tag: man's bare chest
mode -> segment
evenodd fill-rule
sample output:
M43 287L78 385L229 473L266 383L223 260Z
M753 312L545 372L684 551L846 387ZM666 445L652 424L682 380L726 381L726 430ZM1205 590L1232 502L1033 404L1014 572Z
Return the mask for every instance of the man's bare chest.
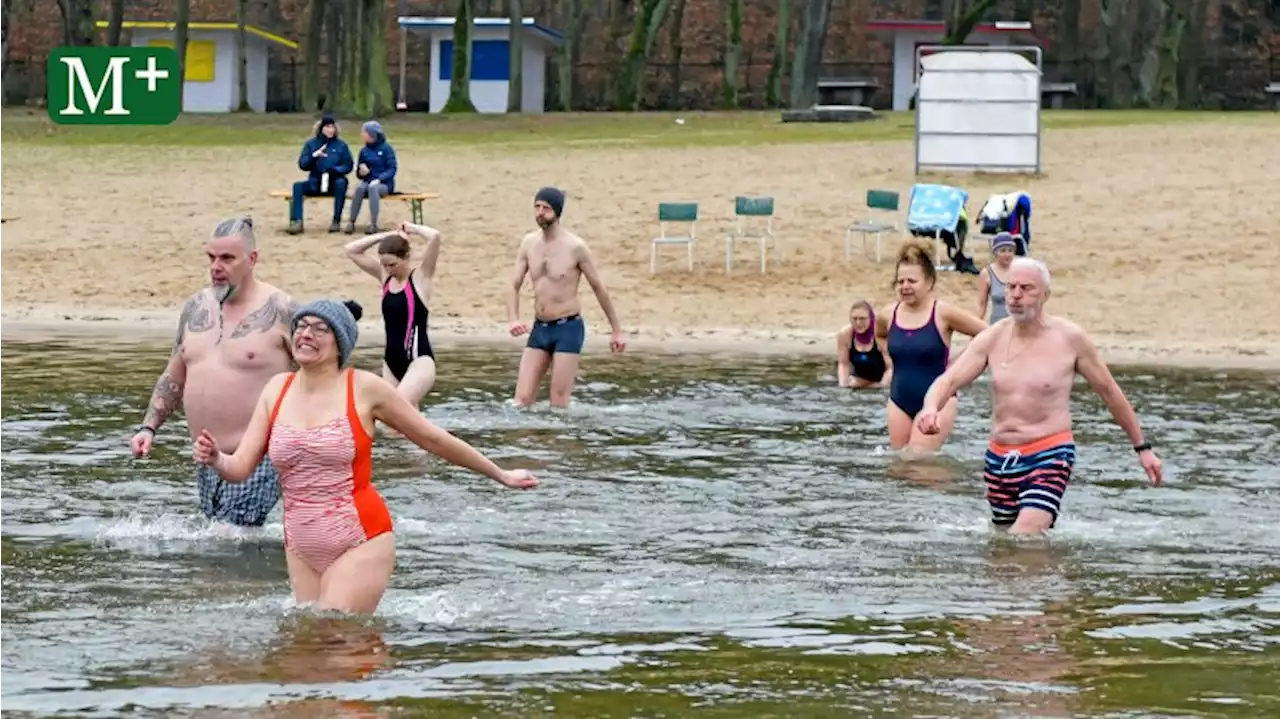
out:
M577 263L570 251L552 251L531 252L530 263L530 269L531 275L535 281L544 279L556 281L572 280L576 278L578 271Z

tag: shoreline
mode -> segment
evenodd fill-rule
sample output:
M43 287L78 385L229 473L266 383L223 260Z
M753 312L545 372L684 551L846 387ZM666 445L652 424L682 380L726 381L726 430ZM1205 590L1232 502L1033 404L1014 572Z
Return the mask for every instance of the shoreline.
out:
M626 338L628 350L649 354L671 354L757 356L799 355L808 358L833 355L834 331L791 329L773 330L733 327L682 327L676 328L630 327ZM22 311L0 313L0 341L27 343L88 337L118 343L166 342L173 335L175 319L173 311L125 311L89 312L29 306ZM1280 344L1263 342L1235 343L1230 346L1212 343L1181 343L1170 345L1098 334L1093 336L1108 366L1120 368L1150 367L1280 373ZM508 348L513 351L523 348L526 338L510 338L503 322L451 319L431 324L432 346ZM584 349L593 354L608 353L608 327L590 326ZM362 320L359 347L381 344L381 322ZM968 338L958 337L953 347L962 349Z

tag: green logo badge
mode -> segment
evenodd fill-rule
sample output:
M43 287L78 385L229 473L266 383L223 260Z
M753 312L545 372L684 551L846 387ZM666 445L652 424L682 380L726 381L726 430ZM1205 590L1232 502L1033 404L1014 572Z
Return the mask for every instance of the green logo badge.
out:
M49 53L47 61L47 111L54 123L86 125L163 125L172 123L181 113L181 91L178 57L174 49L162 47L60 47Z

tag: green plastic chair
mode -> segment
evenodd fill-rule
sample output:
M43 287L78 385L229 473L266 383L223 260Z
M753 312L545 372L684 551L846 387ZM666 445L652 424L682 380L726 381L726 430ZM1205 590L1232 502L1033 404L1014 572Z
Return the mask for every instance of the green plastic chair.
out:
M875 259L878 264L882 257L882 238L885 233L901 233L897 220L897 214L900 208L900 195L897 191L878 189L869 189L866 194L867 219L861 222L855 221L847 226L844 245L846 263L851 259L851 242L854 234L862 234L864 254L868 250L868 240L874 235L876 244Z
M774 198L770 196L740 196L735 197L735 227L725 234L725 273L729 272L733 261L733 249L736 242L744 240L758 242L760 249L760 272L765 274L767 254L771 253L776 263L776 245L772 225L774 218Z
M659 204L658 216L660 227L660 235L652 240L650 270L652 275L656 273L658 250L660 245L685 245L687 249L689 271L693 271L693 259L696 242L696 227L698 215L698 203L682 203L664 202ZM668 226L671 222L687 226L687 235L668 235Z

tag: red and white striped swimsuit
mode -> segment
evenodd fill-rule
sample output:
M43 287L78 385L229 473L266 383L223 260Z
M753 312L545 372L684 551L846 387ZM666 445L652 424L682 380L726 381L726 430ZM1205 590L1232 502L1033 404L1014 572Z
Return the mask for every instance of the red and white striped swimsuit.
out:
M347 551L380 534L392 531L391 517L385 503L372 484L372 439L365 430L356 409L354 397L354 369L347 372L347 405L345 414L319 426L304 429L277 422L281 405L295 377L293 373L288 376L271 413L268 446L268 454L278 473L283 494L285 547L321 574Z

